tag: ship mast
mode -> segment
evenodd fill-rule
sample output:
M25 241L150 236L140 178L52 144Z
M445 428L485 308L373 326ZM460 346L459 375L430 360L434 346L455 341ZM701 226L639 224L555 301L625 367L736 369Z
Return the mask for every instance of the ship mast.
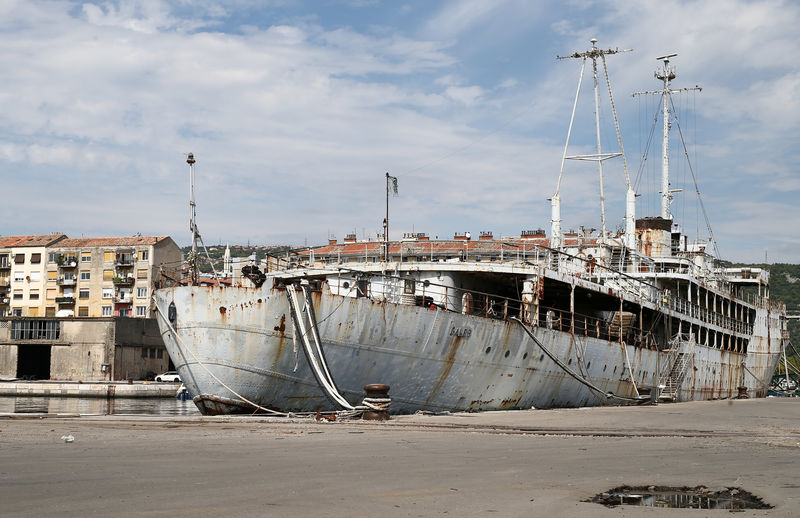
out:
M192 247L188 261L190 272L190 279L191 285L196 285L198 276L198 261L197 244L199 236L196 223L196 207L194 191L195 176L194 165L196 161L194 158L193 153L189 153L186 161L190 169L190 199L189 203L190 211L190 230L192 233Z
M670 115L671 94L693 90L702 91L700 87L683 88L674 90L670 88L671 81L676 77L675 70L670 65L670 58L677 56L677 53L670 53L656 58L657 61L663 61L663 67L654 73L655 77L663 82L663 86L661 90L654 91L634 92L633 95L662 95L662 119L663 123L662 146L662 160L661 197L661 219L672 219L670 208L674 193L681 192L681 189L670 189L669 156L669 132L671 128Z
M591 38L592 48L585 52L578 52L565 56L557 56L557 59L582 58L582 63L580 75L562 159L556 191L551 200L552 209L551 232L551 247L557 248L562 245L560 199L560 189L566 159L590 161L596 161L598 165L601 217L601 242L607 237L603 172L603 162L611 158L622 156L627 188L625 245L631 248L635 248L635 194L632 188L622 143L621 135L606 63L605 56L628 51L633 49L599 49L596 45L597 39ZM595 125L597 145L597 152L593 154L568 156L567 152L587 58L592 60L594 98L595 106ZM598 58L602 61L603 69L608 91L620 152L612 153L603 153L601 144L599 110L598 70L597 63Z
M214 279L219 279L207 249L204 244L196 223L196 206L194 189L195 183L195 174L194 165L196 161L192 153L189 153L186 161L190 168L190 199L189 203L190 211L190 219L189 226L192 233L192 249L187 260L190 273L190 281L191 285L196 285L198 278L198 262L199 256L198 247L198 243L202 246L211 267Z

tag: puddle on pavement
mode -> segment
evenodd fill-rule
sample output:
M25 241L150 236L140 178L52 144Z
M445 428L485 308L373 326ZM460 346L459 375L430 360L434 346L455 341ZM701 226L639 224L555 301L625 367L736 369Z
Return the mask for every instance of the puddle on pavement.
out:
M725 509L734 511L748 509L770 509L774 506L765 503L758 497L747 491L740 488L732 487L714 491L702 486L688 487L640 486L621 486L597 495L587 501L601 504L611 507L619 505L630 505L648 507L710 509Z

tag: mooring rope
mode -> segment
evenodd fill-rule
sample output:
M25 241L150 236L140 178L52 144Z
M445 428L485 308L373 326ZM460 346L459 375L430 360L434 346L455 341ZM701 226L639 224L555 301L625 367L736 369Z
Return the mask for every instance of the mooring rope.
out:
M318 412L282 412L261 406L243 396L227 385L212 372L194 353L182 340L159 306L155 304L157 312L167 326L170 333L175 339L178 345L184 350L189 352L195 362L199 365L218 383L241 401L250 405L257 411L260 410L276 417L302 417L306 418L315 416ZM391 402L391 398L373 398L365 397L360 405L353 407L349 410L332 412L340 418L352 418L357 417L368 411L388 411Z
M279 412L259 405L249 400L230 387L221 380L201 361L197 357L191 349L185 345L182 340L157 303L155 305L157 313L167 325L170 332L182 349L186 350L199 365L216 381L222 386L242 401L251 405L258 410L261 410L274 415L287 416L287 413Z
M618 396L611 392L605 392L583 377L577 374L553 354L534 336L523 322L518 317L511 317L510 319L517 322L540 349L563 370L577 381L586 386L590 389L602 395L608 399L614 399L631 402L639 402L642 400Z

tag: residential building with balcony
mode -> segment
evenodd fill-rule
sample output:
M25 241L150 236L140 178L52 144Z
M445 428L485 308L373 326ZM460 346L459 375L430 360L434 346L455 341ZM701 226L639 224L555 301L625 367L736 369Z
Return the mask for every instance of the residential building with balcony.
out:
M153 280L158 279L161 266L173 270L182 263L182 251L169 236L137 236L126 237L65 239L48 251L46 302L56 308L54 314L60 316L91 317L104 317L121 316L145 318L154 317L151 301Z
M68 237L63 234L48 234L44 235L0 236L0 316L19 316L32 317L45 316L47 312L47 304L45 298L47 279L46 269L48 249Z

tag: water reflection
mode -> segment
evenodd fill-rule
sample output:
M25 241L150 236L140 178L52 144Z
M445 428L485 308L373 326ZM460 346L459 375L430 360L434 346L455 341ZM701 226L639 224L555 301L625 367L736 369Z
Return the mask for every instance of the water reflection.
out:
M67 397L9 397L0 397L0 413L56 413L118 415L198 415L199 411L191 400L186 401L173 398L89 398Z

